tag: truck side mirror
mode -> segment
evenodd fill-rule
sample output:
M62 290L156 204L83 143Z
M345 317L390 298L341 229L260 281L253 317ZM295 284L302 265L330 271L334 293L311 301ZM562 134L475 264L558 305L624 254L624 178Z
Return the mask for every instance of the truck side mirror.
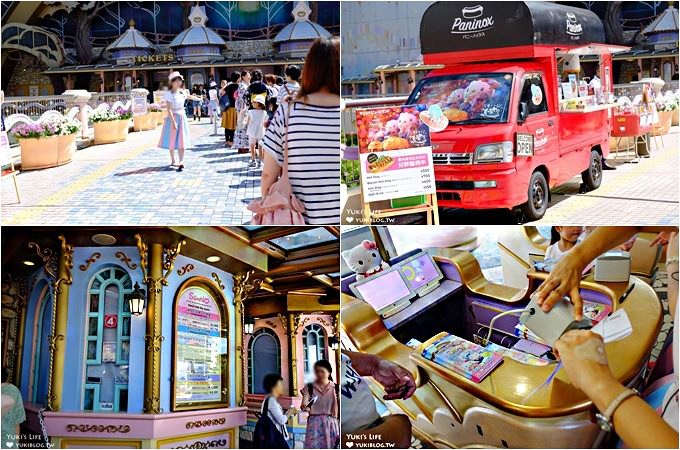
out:
M528 117L529 115L529 111L528 104L525 102L520 102L519 113L519 123L523 123Z

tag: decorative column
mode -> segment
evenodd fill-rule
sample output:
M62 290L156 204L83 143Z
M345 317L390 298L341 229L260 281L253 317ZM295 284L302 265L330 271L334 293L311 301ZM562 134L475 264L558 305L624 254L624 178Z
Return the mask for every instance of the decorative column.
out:
M165 339L162 333L162 293L163 287L168 285L167 278L174 268L174 262L181 249L184 241L179 242L175 248L164 249L162 244L152 243L150 249L138 233L135 237L140 255L140 266L143 276L144 282L147 286L146 332L144 339L146 344L144 378L144 401L143 412L149 414L159 414L163 412L160 406L161 354L162 343Z
M52 325L48 338L50 354L48 373L47 402L46 408L51 411L60 411L62 400L66 345L69 287L72 283L72 267L73 247L67 243L64 235L57 237L61 243L60 251L58 256L50 249L41 250L37 243L32 242L28 244L29 248L35 248L36 252L43 261L45 273L51 278L51 285L53 293L52 312Z
M336 372L335 379L337 383L340 383L341 378L341 354L340 333L340 314L336 313L333 318L333 332L334 336L338 339L338 345L335 351L336 363Z
M76 118L81 122L81 136L84 140L89 138L88 119L85 108L91 99L91 94L86 90L77 89L73 90L66 90L62 95L71 97L74 105L79 109Z
M287 325L285 328L289 337L289 356L290 372L289 376L290 384L290 396L293 397L299 396L299 389L297 375L297 350L296 339L298 330L301 324L301 318L302 314L298 313L299 314L289 314L287 319L288 319ZM282 318L282 323L284 322Z
M245 313L245 308L244 301L255 292L259 289L263 281L262 279L253 279L254 270L253 271L241 272L235 275L233 282L235 317L235 345L237 357L235 386L238 406L245 406L245 391L244 380L246 379L247 357L244 347L245 335L244 331Z

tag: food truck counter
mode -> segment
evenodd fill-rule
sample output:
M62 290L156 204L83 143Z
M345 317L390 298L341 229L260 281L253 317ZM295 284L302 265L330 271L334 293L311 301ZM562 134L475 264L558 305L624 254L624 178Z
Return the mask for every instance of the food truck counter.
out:
M568 109L564 109L559 112L561 113L575 114L580 114L587 113L617 108L617 104L604 104L601 105L588 106L584 108Z
M571 384L564 370L560 370L552 381L529 397L525 397L545 382L555 368L556 361L545 365L530 365L504 356L502 363L480 382L475 382L421 355L426 343L414 348L404 345L409 339L397 330L387 330L383 319L366 303L346 294L342 298L343 330L359 351L374 353L403 365L413 372L419 387L433 386L439 398L455 417L462 417L466 409L483 404L517 416L533 418L553 418L572 415L589 414L592 405L588 398ZM528 297L548 274L530 272L528 290L519 290L492 283L485 279L475 258L467 252L447 250L449 257L434 257L446 279L462 283L461 292L440 302L445 305L421 314L408 330L412 333L428 334L430 338L441 332L448 332L473 342L470 335L465 336L465 330L473 329L500 312L524 306L528 301ZM645 365L662 322L662 310L657 295L649 285L633 276L629 282L635 286L622 304L618 301L629 288L629 283L595 283L590 276L581 282L582 296L588 301L611 305L613 312L620 308L626 311L634 330L629 337L606 345L610 366L614 375L622 382L628 384L634 383ZM400 405L405 412L414 407L411 413L415 418L417 409L434 410L417 394L422 391L424 397L432 396L428 389L417 390L413 402L407 401ZM512 320L517 323L517 316L503 317Z

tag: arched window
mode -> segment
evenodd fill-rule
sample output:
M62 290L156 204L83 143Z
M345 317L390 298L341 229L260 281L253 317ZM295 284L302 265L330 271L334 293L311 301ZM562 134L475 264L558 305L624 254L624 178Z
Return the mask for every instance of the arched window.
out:
M38 313L36 325L35 342L36 351L34 356L32 382L32 402L38 404L45 405L47 402L47 390L49 382L49 360L50 356L49 343L49 337L51 333L52 323L53 295L51 291L45 286L41 299L38 304Z
M133 290L131 276L123 269L116 265L102 270L93 276L88 291L89 296L87 312L85 354L86 362L86 378L84 388L83 411L105 411L126 412L128 403L128 389L131 319L128 299Z
M275 333L270 328L259 328L253 335L249 343L248 356L249 368L248 379L249 393L256 394L264 394L263 381L265 376L272 373L281 374L281 356L279 340Z
M305 374L313 372L313 367L316 362L321 359L326 359L325 331L319 324L311 324L304 328L302 339L303 339L304 361L305 366L304 371Z
M172 410L202 409L227 407L229 403L228 330L229 321L226 306L226 300L221 291L210 282L200 277L194 277L184 282L178 289L174 304L173 317L173 374L171 390L172 399L171 406Z

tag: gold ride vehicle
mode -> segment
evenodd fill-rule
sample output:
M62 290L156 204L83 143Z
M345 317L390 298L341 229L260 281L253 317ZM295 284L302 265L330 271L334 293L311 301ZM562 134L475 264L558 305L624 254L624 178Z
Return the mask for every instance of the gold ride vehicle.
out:
M420 355L428 339L444 331L477 343L484 342L490 322L499 312L523 307L547 274L528 270L526 289L492 283L485 278L477 260L469 252L447 249L431 249L430 253L444 276L438 288L426 296L413 300L407 308L384 319L367 303L353 296L349 287L354 280L353 274L342 280L341 314L343 344L352 349L381 356L404 366L414 375L418 389L409 400L384 402L382 387L369 378L371 388L378 401L383 401L392 413L406 414L412 422L414 436L436 447L488 446L502 448L585 448L598 446L607 437L596 423L594 406L586 396L572 385L563 369L546 385L527 398L528 394L545 382L553 371L557 360L542 366L525 364L504 355L502 363L478 384ZM662 323L662 306L654 290L637 276L631 276L628 283L595 283L590 274L580 283L583 300L610 305L613 311L623 308L629 317L633 331L630 337L605 345L612 373L622 382L631 387L640 386L649 356ZM508 347L518 338L512 333L518 321L518 314L501 317L494 323L493 342ZM410 252L390 260L392 267L415 252ZM412 348L406 345L411 338L425 344ZM631 284L635 287L625 296Z

